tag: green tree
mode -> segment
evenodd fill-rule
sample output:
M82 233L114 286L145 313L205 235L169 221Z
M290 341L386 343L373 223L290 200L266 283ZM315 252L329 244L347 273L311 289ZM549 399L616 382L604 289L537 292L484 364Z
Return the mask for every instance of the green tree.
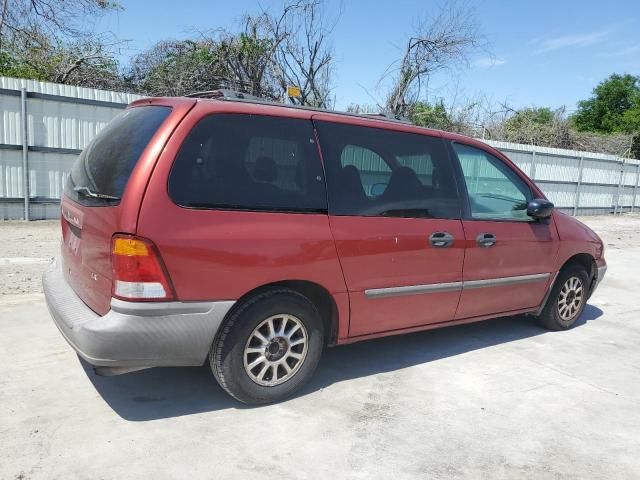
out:
M554 117L554 113L549 107L542 107L540 108L525 108L516 112L516 113L505 122L505 127L507 131L516 132L532 125L537 126L542 126L552 124Z
M182 40L180 41L160 41L152 47L133 58L131 68L125 77L126 82L136 91L153 96L172 96L181 95L218 88L215 79L226 74L225 70L221 67L218 57L218 46L205 40Z
M501 126L502 133L502 137L507 141L519 143L566 148L570 147L570 141L569 123L562 108L555 111L546 107L534 108L526 108L516 111L505 120Z
M0 54L0 75L21 78L26 78L57 83L77 85L91 88L118 89L122 87L118 66L109 45L100 36L92 37L83 37L70 41L50 37L38 30L33 30L27 35L19 35L6 42Z
M421 126L443 130L452 130L452 121L443 100L439 99L433 105L423 101L419 101L412 105L410 107L408 112L409 118L414 124Z
M0 75L32 79L97 88L118 89L121 85L117 62L115 58L115 46L119 43L109 34L95 34L87 26L88 21L120 7L110 0L0 0Z
M634 132L640 130L640 77L627 74L623 75L614 74L600 83L593 91L591 98L578 102L578 110L572 119L577 131L587 131L603 133Z

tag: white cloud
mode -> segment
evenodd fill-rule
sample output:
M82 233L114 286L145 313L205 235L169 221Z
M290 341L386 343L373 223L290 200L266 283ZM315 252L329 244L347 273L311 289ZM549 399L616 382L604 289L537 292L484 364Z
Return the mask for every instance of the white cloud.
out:
M504 65L506 63L507 63L505 59L501 58L487 57L480 57L473 62L474 65L480 68L487 68Z
M539 42L539 48L534 53L539 54L561 49L570 48L581 48L591 46L600 43L608 36L610 32L605 30L606 31L602 31L580 34L566 35L555 37L545 39Z
M603 57L624 57L636 55L640 55L640 44L628 46L624 48L612 51L598 55L598 56Z

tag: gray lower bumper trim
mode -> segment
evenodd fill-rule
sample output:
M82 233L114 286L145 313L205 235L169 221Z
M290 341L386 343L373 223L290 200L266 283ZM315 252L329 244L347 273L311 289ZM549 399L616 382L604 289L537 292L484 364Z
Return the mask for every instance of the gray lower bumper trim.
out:
M596 277L591 291L590 294L594 294L593 293L596 289L604 277L605 274L607 270L607 265L604 265L596 268Z
M110 312L101 317L86 306L64 279L61 269L56 266L43 275L43 286L48 307L57 326L65 338L78 354L93 365L115 367L141 367L201 365L205 360L215 335L226 314L233 305L235 301L201 302L131 302L112 299Z

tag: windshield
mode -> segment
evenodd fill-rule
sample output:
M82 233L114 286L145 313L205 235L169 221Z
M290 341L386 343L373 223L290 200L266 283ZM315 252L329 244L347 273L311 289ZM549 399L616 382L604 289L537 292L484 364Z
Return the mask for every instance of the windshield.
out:
M79 203L92 206L113 205L118 203L130 176L141 154L155 133L171 111L170 107L156 106L144 106L125 110L111 121L82 152L74 164L65 187L65 194Z

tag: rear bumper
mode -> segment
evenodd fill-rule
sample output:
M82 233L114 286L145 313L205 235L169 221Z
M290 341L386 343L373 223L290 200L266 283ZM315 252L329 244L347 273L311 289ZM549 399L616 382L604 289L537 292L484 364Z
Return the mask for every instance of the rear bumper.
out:
M83 359L95 366L117 367L194 366L201 365L205 360L215 335L224 317L235 301L203 302L129 302L111 299L111 310L104 316L98 315L85 305L66 281L59 266L55 265L43 275L43 285L47 305L56 325L67 341Z

